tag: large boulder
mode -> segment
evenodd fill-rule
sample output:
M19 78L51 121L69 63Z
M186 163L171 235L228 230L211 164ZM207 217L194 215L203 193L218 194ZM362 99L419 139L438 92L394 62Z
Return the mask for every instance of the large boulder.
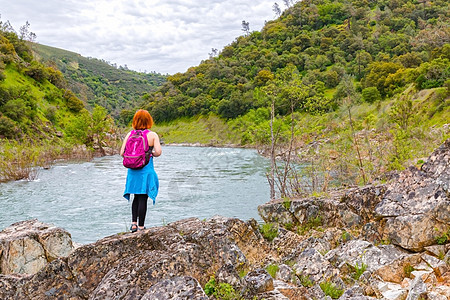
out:
M411 167L400 174L398 178L387 185L387 189L381 201L375 208L375 218L379 219L380 233L385 239L401 247L414 251L422 251L425 247L436 244L436 238L450 230L450 139L443 143L428 159L421 169Z
M40 222L34 219L13 224L0 232L0 274L35 274L50 262L60 257L68 256L74 249L72 242L70 233L53 225Z
M181 299L205 299L205 295L200 287L205 285L212 276L225 269L230 274L237 274L241 271L253 269L255 265L260 264L272 251L265 240L259 232L255 221L246 222L236 219L216 217L205 222L194 218L178 221L162 227L155 227L136 233L110 236L94 243L81 246L73 251L69 256L54 260L34 275L26 275L29 277L17 277L16 275L0 276L0 299L119 299L160 299L169 299L168 294ZM237 280L236 276L232 276L235 284ZM228 280L226 275L221 280ZM266 292L259 289L255 292ZM253 282L256 286L261 283Z

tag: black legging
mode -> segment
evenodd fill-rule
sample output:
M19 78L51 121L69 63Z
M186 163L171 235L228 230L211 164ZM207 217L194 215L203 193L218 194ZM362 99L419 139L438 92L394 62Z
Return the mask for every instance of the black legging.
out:
M134 197L132 205L132 222L137 222L137 221L139 217L139 226L142 227L144 226L145 218L146 217L147 205L148 195L144 194L135 194Z

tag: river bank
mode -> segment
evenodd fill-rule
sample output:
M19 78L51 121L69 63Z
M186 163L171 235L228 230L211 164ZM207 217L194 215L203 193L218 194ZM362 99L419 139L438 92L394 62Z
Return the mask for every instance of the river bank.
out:
M413 167L399 173L388 182L380 185L341 190L329 196L272 201L260 206L258 210L266 223L260 225L253 220L246 221L218 216L203 220L192 218L175 221L163 226L153 227L134 234L130 233L112 235L96 242L75 248L67 238L68 234L53 226L31 221L14 224L0 234L1 259L0 294L1 299L96 299L105 298L128 299L170 299L174 297L205 300L212 296L217 299L331 299L429 299L444 300L450 298L450 139L431 154L420 169ZM60 254L50 249L61 249Z

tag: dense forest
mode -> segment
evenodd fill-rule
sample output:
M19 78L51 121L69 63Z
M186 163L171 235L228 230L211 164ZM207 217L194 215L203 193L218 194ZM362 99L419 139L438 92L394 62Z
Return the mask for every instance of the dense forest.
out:
M289 112L290 99L295 98L295 110L314 113L328 112L337 109L345 95L343 81L346 76L350 77L361 100L369 103L388 98L404 90L410 83L414 83L417 89L442 87L449 78L450 41L449 22L449 5L447 1L372 1L356 0L350 1L304 0L287 9L277 20L267 22L261 32L254 32L239 37L230 45L224 48L217 57L213 57L190 69L186 72L172 75L160 90L153 94L147 106L158 121L167 121L187 116L213 112L225 118L234 118L244 115L252 109L269 106L267 92L277 95L278 100L277 111L280 115Z

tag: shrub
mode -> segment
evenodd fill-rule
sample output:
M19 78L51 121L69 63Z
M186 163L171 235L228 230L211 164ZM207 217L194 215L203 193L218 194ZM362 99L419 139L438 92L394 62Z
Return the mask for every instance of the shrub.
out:
M204 290L207 296L213 296L217 299L228 300L232 300L241 299L239 293L235 291L233 287L229 284L225 283L221 283L219 284L215 281L215 277L211 276L209 281L205 284Z
M369 87L362 90L362 97L364 101L369 103L373 103L379 100L381 100L381 95L376 87Z
M272 241L278 236L278 229L276 224L272 223L264 223L259 226L259 230L265 239L266 239L271 242Z
M5 116L0 116L0 137L9 138L15 138L18 130L14 121L13 121L9 118Z

